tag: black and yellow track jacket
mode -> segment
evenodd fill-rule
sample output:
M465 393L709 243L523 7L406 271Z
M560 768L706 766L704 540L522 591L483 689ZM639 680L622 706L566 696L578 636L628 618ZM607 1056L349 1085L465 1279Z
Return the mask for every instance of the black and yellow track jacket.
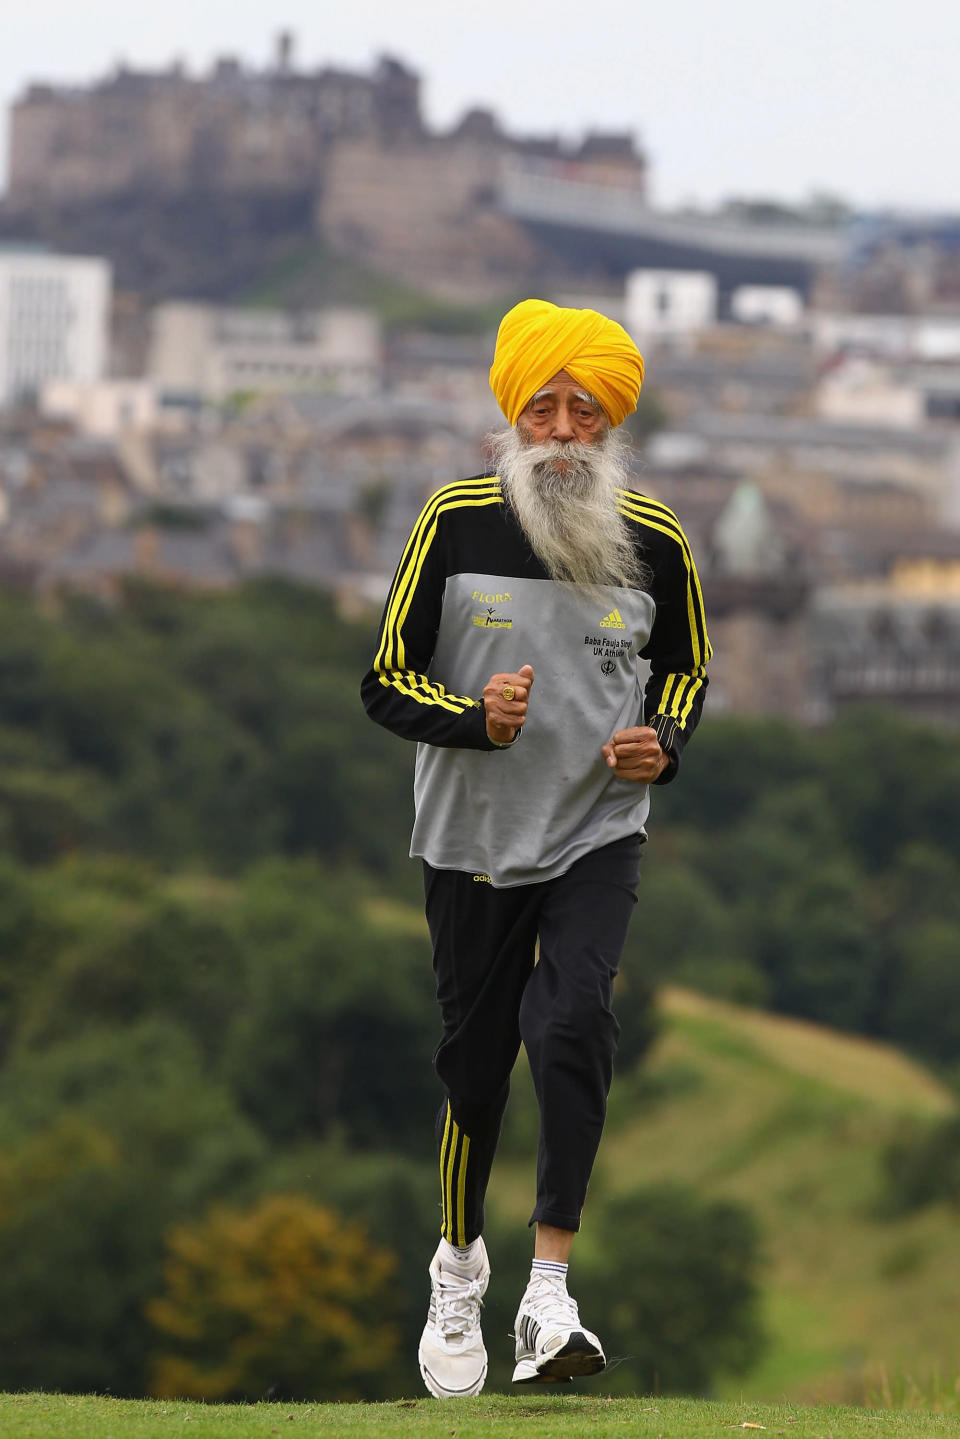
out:
M658 784L674 778L682 750L700 718L710 654L699 582L687 540L670 508L629 491L619 491L619 507L633 527L649 580L643 589L605 585L592 592L549 579L504 500L498 477L477 477L447 485L429 498L409 538L386 602L374 661L361 686L368 715L398 735L418 742L415 784L416 815L410 852L435 867L483 874L498 888L540 882L563 872L582 855L643 828L649 809L648 788L617 777L605 762L600 748L617 730L645 722L654 728L671 762ZM535 672L525 727L516 745L499 749L487 738L481 692L493 673L516 671L529 663ZM650 662L645 687L638 672L638 657Z

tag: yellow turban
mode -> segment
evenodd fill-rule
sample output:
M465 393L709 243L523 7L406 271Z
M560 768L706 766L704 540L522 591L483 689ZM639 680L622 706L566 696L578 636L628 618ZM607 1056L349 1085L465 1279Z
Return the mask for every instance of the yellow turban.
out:
M597 399L612 425L619 425L636 407L644 372L643 358L623 326L591 309L562 308L540 299L528 299L519 303L505 315L499 328L490 380L494 396L511 425L515 424L524 407L543 385L563 369Z

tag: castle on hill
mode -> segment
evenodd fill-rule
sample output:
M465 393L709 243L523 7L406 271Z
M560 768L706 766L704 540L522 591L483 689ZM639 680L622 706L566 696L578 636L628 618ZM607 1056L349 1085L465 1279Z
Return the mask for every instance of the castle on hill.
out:
M298 206L316 237L369 266L422 282L442 274L506 285L535 264L535 242L496 202L504 171L547 173L644 196L647 164L631 135L592 133L572 147L553 137L526 138L506 134L491 110L472 108L448 132L431 131L422 114L419 75L395 58L382 57L368 75L327 66L310 72L296 67L292 36L283 33L270 66L255 71L222 57L205 77L191 77L179 63L157 73L121 67L88 87L33 84L14 104L11 117L8 209L25 216L54 207L77 209L142 196L200 206L242 202Z

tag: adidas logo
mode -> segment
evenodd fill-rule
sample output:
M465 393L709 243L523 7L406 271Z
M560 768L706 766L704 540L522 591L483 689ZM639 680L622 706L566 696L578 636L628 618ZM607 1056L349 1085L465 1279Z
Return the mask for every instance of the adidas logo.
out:
M618 629L625 629L626 626L618 609L614 609L598 623L603 627Z

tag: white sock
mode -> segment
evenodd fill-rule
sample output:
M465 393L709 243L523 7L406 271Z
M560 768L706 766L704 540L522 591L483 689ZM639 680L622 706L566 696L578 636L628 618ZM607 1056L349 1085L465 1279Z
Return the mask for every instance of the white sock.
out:
M531 1280L538 1275L548 1276L565 1288L568 1268L568 1264L563 1262L534 1259L531 1268Z
M462 1247L451 1245L445 1238L441 1238L440 1245L441 1262L443 1266L462 1272L472 1272L479 1267L482 1253L480 1239L476 1239L466 1246Z

